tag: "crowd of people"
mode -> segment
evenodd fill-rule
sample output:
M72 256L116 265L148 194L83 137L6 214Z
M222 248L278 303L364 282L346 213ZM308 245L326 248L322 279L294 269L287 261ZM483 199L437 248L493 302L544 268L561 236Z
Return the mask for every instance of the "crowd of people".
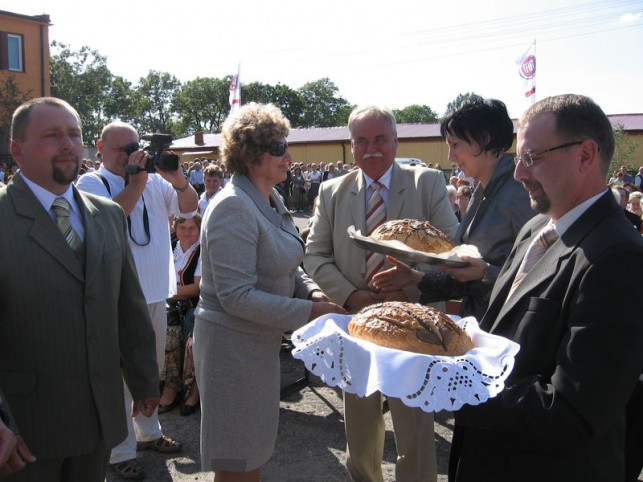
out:
M612 128L601 108L585 96L565 95L543 99L528 109L519 121L517 155L508 154L514 138L512 122L502 101L472 96L442 120L441 131L454 172L447 178L441 169L396 164L398 142L395 116L379 106L356 107L347 121L354 164L294 162L288 149L289 122L275 105L249 103L223 123L220 160L201 159L149 173L147 152L131 147L139 141L135 128L121 121L107 124L100 135L97 160L82 159L82 126L74 107L56 98L38 98L21 105L12 117L11 152L19 168L5 174L8 185L0 190L0 263L7 274L0 281L0 473L18 481L102 481L109 467L125 480L147 477L136 451L179 452L182 443L163 431L157 414L176 409L188 417L201 409L201 468L215 472L215 482L257 481L274 448L278 434L281 335L325 314L348 314L383 301L411 301L445 310L445 301L461 299L459 315L475 317L483 330L516 341L521 347L503 391L495 399L457 411L448 472L450 481L636 480L643 466L643 353L640 349L643 331L636 305L623 302L636 296L635 277L643 268L641 171L632 177L625 166L607 179L615 143ZM377 392L365 398L344 392L347 473L351 481L381 481L384 437L383 402L388 397L397 448L395 475L397 481L436 481L437 469L433 414ZM476 246L481 257L464 257L467 267L412 267L394 258L359 248L345 234L351 224L367 234L386 220L405 218L427 220L455 243ZM312 212L305 240L294 225L293 212Z

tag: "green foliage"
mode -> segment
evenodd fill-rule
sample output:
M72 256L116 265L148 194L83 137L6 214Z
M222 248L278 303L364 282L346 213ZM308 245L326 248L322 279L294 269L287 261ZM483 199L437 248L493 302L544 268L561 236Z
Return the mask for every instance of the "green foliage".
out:
M186 136L198 131L211 132L219 132L224 121L229 111L229 87L232 76L223 79L211 78L197 78L184 84L175 95L172 107L179 120L180 136Z
M618 124L613 127L615 142L615 149L614 153L608 174L608 178L615 171L624 165L628 167L628 171L637 170L633 165L633 160L632 156L639 143L628 137L628 135L623 125Z
M150 71L147 76L140 78L137 89L141 97L142 117L140 120L141 124L141 130L150 133L160 132L176 136L176 120L172 118L174 113L172 109L174 98L178 93L181 86L180 81L174 76L166 72Z
M427 123L438 122L439 115L428 106L415 104L401 109L395 109L394 112L397 123Z
M106 100L111 94L111 88L113 77L106 65L106 58L85 45L77 52L70 50L69 46L53 41L52 48L56 53L50 58L51 78L51 95L66 100L77 110L82 122L84 139L93 143L98 137L107 119L104 114L104 107Z
M14 74L8 74L0 84L0 160L8 161L10 158L9 154L10 134L10 128L13 113L18 106L32 98L32 90L25 92L21 91L16 83Z
M338 95L338 89L330 79L325 78L316 81L307 83L299 90L304 106L301 122L302 126L309 127L330 127L346 124L352 107L347 101Z
M463 102L473 95L477 95L473 92L468 92L463 94L459 94L454 100L448 103L446 109L445 113L443 117L444 117L451 112L455 111Z

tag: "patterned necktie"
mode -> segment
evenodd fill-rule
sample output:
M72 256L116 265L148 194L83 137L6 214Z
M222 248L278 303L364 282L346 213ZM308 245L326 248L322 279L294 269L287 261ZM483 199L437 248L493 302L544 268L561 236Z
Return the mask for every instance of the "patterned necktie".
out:
M534 266L540 258L544 255L547 250L559 237L559 236L555 229L553 224L549 224L539 232L539 233L528 249L515 277L508 295L507 298L511 297L515 290L521 283L528 272L531 271Z
M380 190L384 186L375 180L370 186L372 190L372 194L368 204L366 216L366 235L370 236L375 229L386 221L386 208ZM366 273L365 282L368 285L375 274L383 268L385 259L385 255L371 251L367 251L366 256Z
M57 225L68 244L73 250L77 250L82 244L82 242L78 235L71 225L70 216L70 203L63 197L58 197L53 202L52 207L57 217Z

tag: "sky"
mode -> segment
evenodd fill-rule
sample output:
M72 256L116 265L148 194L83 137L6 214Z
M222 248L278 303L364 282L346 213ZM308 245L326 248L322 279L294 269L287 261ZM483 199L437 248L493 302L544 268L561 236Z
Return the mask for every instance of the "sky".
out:
M168 72L184 82L200 77L222 77L235 74L240 65L241 99L243 104L243 83L256 81L272 85L282 83L296 90L308 82L327 77L338 87L339 94L353 105L375 104L398 109L414 104L428 105L440 115L459 93L471 92L506 102L511 117L518 117L530 105L516 61L535 39L536 45L536 99L570 92L591 96L607 114L643 113L643 0L537 0L529 2L510 0L396 0L391 2L358 0L326 0L322 2L295 0L240 0L229 2L188 0L158 3L119 0L78 2L42 0L0 1L0 9L27 15L49 14L51 21L50 38L77 50L86 45L106 57L109 70L135 84L151 70Z

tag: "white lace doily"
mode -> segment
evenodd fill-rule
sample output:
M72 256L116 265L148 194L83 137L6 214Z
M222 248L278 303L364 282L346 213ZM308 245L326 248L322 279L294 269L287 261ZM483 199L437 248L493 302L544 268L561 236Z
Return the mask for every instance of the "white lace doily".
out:
M346 331L351 315L326 315L312 321L294 332L291 338L295 348L292 352L294 357L303 361L307 369L322 379L326 384L363 397L379 391L388 396L400 398L404 404L430 412L445 410L456 411L465 404L477 405L498 394L504 387L504 381L512 370L515 356L519 349L519 345L505 338L489 334L481 330L473 317L464 318L452 317L472 338L475 348L462 356L456 357L432 356L391 349L352 337Z

